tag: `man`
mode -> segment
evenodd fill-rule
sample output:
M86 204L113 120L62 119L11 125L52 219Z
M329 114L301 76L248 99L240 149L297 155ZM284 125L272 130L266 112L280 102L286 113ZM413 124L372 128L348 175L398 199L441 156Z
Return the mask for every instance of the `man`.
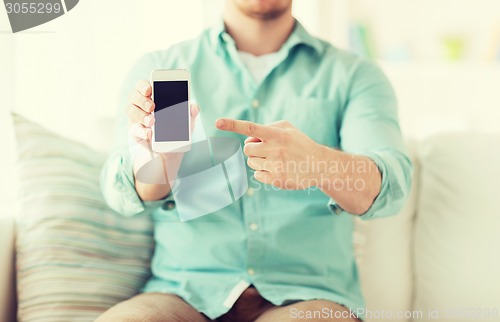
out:
M144 162L133 158L126 152L112 155L102 172L102 185L105 198L111 207L127 216L149 211L154 219L156 247L152 265L153 276L146 285L143 293L110 309L98 321L273 321L356 321L362 317L351 313L364 306L351 241L353 215L367 219L397 214L409 192L411 165L405 153L398 123L394 94L388 81L376 66L309 35L293 17L291 11L292 0L227 0L224 13L224 23L202 33L198 38L146 56L133 69L126 83L127 90L133 89L119 122L121 139L127 139L127 129L139 140L149 140L154 122L150 84L145 80L153 69L189 68L192 76L192 94L201 107L203 124L208 136L229 136L243 140L250 179L249 192L237 202L207 216L180 224L169 184L145 184L133 176ZM198 113L198 107L193 105L190 110L194 119ZM172 162L169 155L164 155L165 163ZM291 166L304 163L305 167Z

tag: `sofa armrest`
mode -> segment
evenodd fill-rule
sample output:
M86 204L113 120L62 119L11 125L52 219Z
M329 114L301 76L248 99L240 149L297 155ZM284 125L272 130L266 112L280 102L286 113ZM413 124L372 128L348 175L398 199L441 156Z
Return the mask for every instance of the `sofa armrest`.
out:
M14 218L10 217L0 217L0 321L12 322L16 320L16 304L14 258Z

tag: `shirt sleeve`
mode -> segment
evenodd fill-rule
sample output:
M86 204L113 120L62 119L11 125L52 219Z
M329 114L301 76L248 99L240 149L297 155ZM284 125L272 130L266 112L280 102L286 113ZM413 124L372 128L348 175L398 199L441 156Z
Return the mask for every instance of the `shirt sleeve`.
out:
M101 170L100 181L101 190L104 198L109 207L115 211L125 216L131 216L158 208L168 200L172 198L171 194L163 200L148 202L142 201L136 192L135 188L132 159L128 144L128 120L126 109L128 104L127 99L130 93L134 88L138 80L143 79L148 80L150 72L154 69L159 68L158 61L154 52L140 58L134 65L128 74L123 85L120 93L118 113L116 117L115 138L115 147Z
M368 61L360 61L353 73L340 131L340 147L344 152L369 157L377 166L382 176L382 180L380 192L367 212L361 215L362 220L381 217L397 214L401 209L410 191L412 166L410 159L407 154L399 125L397 110L397 104L394 92L388 80L380 69L375 64ZM328 205L333 212L337 214L344 212L332 198Z

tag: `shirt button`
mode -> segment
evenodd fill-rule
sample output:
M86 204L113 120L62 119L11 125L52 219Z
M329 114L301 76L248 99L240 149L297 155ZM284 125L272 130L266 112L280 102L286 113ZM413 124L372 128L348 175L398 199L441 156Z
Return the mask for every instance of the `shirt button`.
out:
M248 268L247 273L251 276L255 275L255 271L251 268Z
M251 223L249 226L250 230L254 231L258 230L258 225L255 223Z
M165 202L162 207L165 210L173 210L175 207L175 201L170 200L166 202Z
M226 33L223 33L222 35L222 39L227 42L230 41L231 37Z
M260 106L260 101L258 99L254 99L251 104L253 108L259 108Z
M250 197L254 195L255 191L254 189L250 188L248 188L246 192L246 195Z

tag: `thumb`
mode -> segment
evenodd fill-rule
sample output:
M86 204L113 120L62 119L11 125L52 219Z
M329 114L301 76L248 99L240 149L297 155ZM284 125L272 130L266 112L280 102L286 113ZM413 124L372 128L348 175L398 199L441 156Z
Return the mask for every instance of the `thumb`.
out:
M196 118L198 116L199 112L199 107L196 103L192 103L190 106L190 110L191 116L192 118Z
M190 105L191 122L190 126L191 134L194 130L195 124L196 124L196 120L199 114L200 108L199 110L199 106L195 103L194 103Z

